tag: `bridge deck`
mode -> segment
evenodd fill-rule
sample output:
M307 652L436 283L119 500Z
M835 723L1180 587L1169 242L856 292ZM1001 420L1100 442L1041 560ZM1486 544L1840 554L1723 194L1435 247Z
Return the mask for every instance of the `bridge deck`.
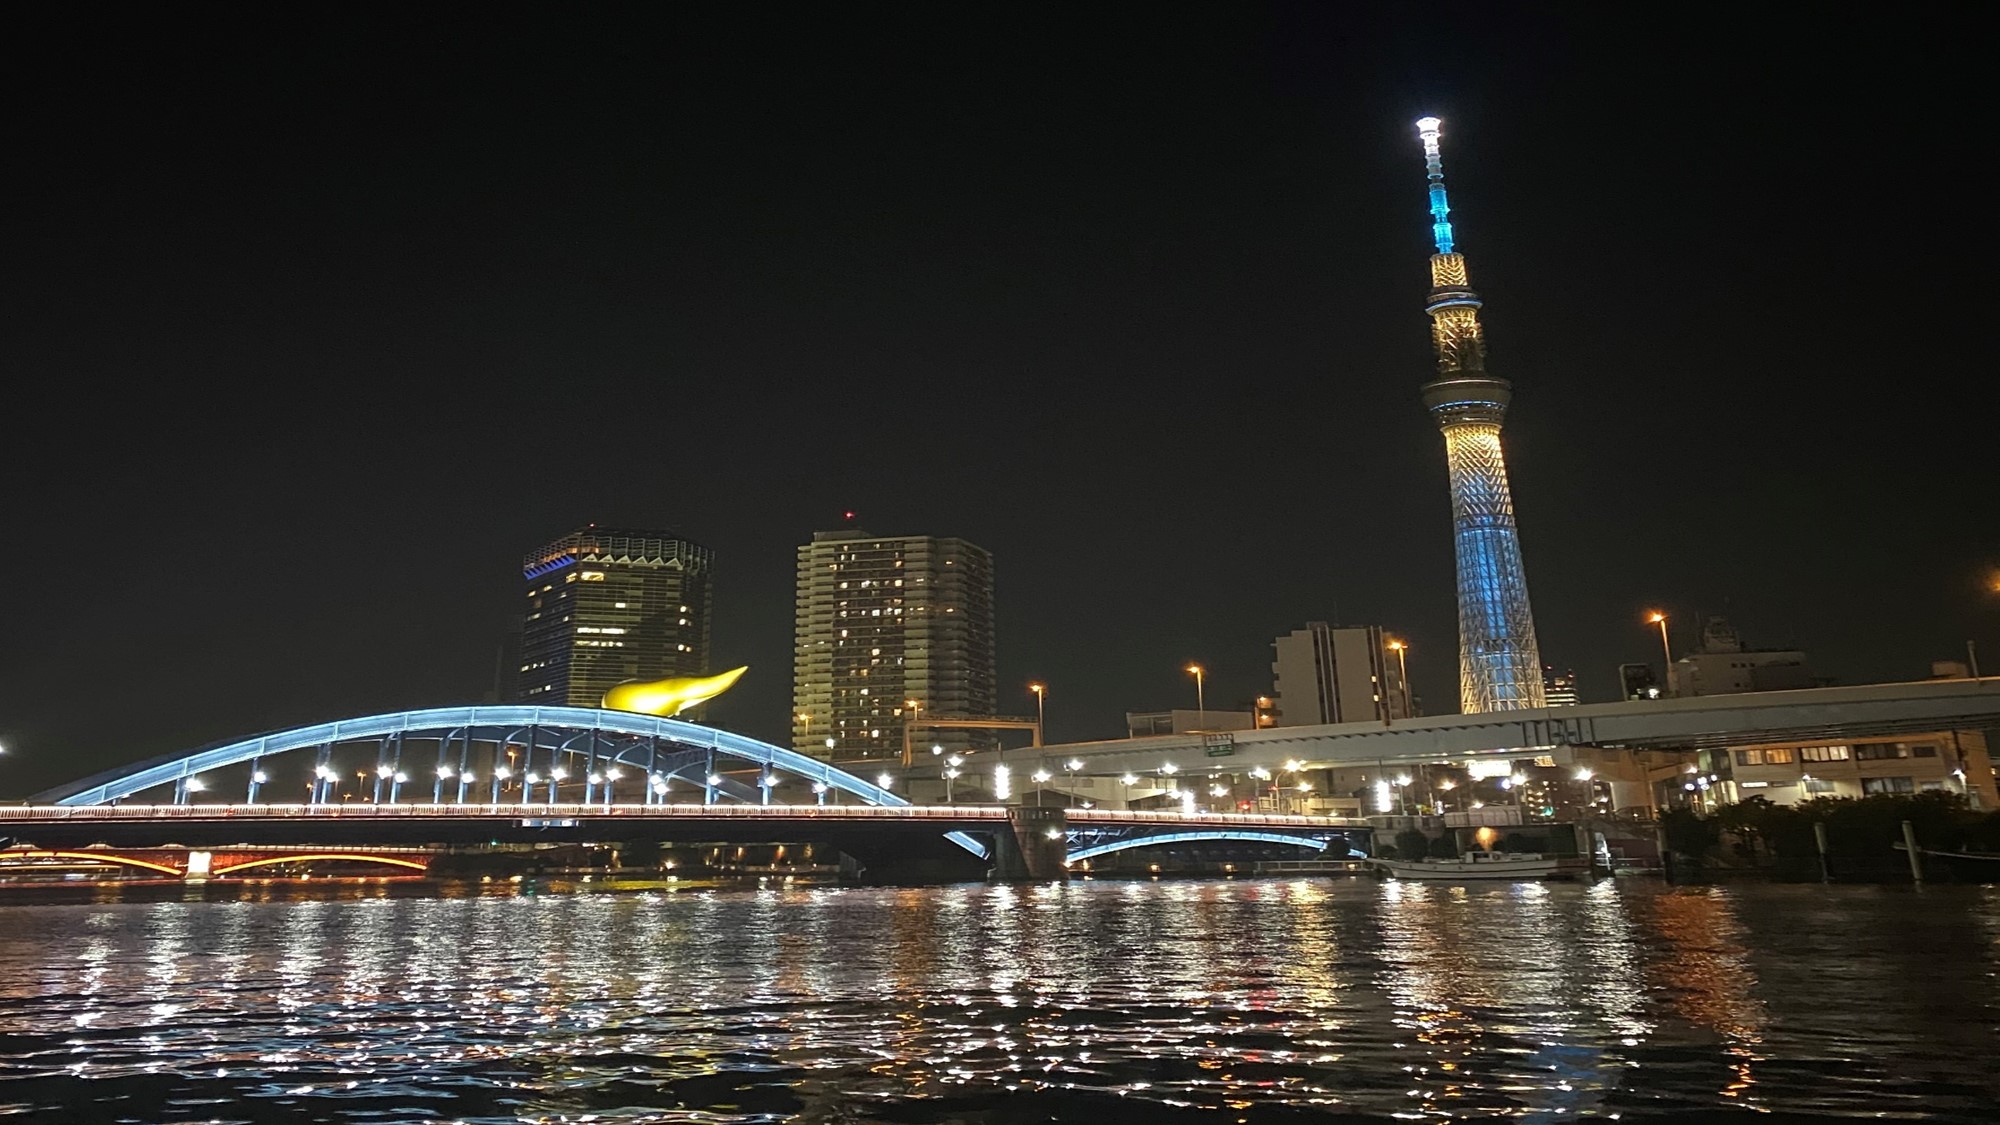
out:
M0 826L45 823L212 822L216 821L295 822L525 821L564 820L634 822L730 822L933 823L955 827L991 827L1008 821L1008 807L995 805L885 806L842 805L524 804L514 803L490 804L223 804L0 807ZM1262 813L1195 813L1161 810L1069 809L1066 822L1073 827L1175 826L1182 827L1315 829L1367 826L1367 822L1344 818Z

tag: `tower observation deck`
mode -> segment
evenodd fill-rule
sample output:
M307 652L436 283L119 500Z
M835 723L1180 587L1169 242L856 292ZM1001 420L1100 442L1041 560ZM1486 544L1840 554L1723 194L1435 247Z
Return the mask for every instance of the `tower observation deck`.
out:
M1422 388L1423 401L1444 434L1451 489L1457 569L1460 646L1460 700L1463 713L1476 713L1544 707L1545 699L1541 663L1499 432L1511 397L1511 383L1486 372L1483 335L1477 314L1483 303L1470 286L1464 257L1456 251L1442 171L1439 118L1425 118L1416 123L1425 153L1435 253L1430 259L1431 287L1425 309L1431 317L1438 376Z

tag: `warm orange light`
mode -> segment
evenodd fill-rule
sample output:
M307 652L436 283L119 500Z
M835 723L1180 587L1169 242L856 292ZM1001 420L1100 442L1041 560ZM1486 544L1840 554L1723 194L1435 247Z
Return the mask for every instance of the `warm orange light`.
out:
M1387 642L1387 646L1390 650L1399 651L1405 650L1408 646L1400 640L1392 640Z
M1204 670L1199 664L1190 664L1184 671L1199 676L1203 674Z
M1043 694L1045 690L1045 685L1036 681L1035 683L1029 683L1027 686L1030 691L1038 696Z
M1661 623L1667 620L1667 615L1658 611L1652 611L1647 618L1647 622L1656 624Z

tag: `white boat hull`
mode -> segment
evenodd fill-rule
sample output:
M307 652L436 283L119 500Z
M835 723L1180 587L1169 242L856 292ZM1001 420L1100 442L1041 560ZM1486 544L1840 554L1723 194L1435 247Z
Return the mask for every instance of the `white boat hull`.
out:
M1588 861L1580 858L1532 856L1508 856L1489 858L1477 856L1458 859L1403 860L1379 859L1373 861L1377 867L1392 877L1403 879L1458 881L1472 880L1524 880L1578 878L1589 874Z

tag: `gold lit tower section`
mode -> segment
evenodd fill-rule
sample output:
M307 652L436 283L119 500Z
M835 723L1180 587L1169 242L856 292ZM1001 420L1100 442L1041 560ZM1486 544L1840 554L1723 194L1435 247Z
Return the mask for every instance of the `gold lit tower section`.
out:
M1436 253L1430 259L1432 284L1426 310L1432 318L1438 378L1422 387L1424 401L1445 438L1453 505L1460 631L1460 695L1462 712L1473 713L1543 707L1545 703L1542 669L1499 435L1511 394L1511 383L1485 372L1483 337L1477 313L1482 303L1470 286L1464 258L1455 251L1441 164L1439 118L1423 118L1417 124L1425 152Z

